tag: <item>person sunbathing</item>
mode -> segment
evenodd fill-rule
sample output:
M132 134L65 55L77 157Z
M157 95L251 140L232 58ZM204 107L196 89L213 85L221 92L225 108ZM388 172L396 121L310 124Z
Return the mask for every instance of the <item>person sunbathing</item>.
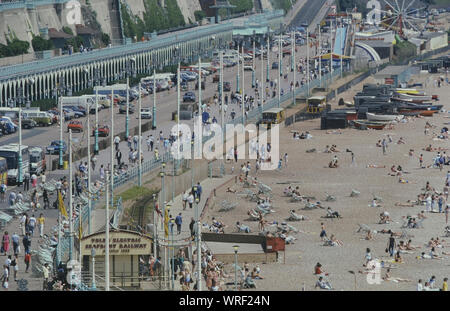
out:
M391 276L391 272L390 268L388 268L385 274L382 278L385 281L392 281L397 283L400 282L410 282L412 281L408 279L396 278L395 278Z
M324 271L321 264L319 263L318 262L314 268L314 273L315 275L324 276L328 276L329 274Z
M381 233L386 234L393 234L393 236L397 237L401 237L402 235L402 233L400 232L394 232L390 229L382 229L383 230L377 232Z
M327 216L325 217L334 218L340 218L341 216L338 211L333 211L329 206L327 209Z
M398 263L403 263L403 260L399 251L397 251L394 257L395 262Z
M228 187L226 192L229 193L236 193L236 190L232 189L233 188Z
M330 149L331 152L335 152L336 153L340 152L337 148L337 146L336 145L332 145Z
M284 189L284 195L289 196L291 196L293 192L293 190L291 186L290 186Z
M408 200L407 203L396 202L395 205L395 206L408 207L414 207L416 205L415 202L415 201Z
M379 224L387 224L391 221L392 221L388 212L384 211L386 212L381 213L380 215L380 219Z
M403 137L400 137L400 138L397 143L398 144L405 144L405 140L404 142Z
M374 237L372 233L372 230L369 229L367 232L367 234L365 238L365 240L374 240Z
M329 146L328 144L323 152L324 153L331 153Z
M416 250L416 249L421 247L417 246L412 246L411 243L413 241L409 240L408 241L405 246L406 248L406 250Z
M343 246L343 242L342 241L337 239L334 234L331 234L330 239L332 247L333 246Z

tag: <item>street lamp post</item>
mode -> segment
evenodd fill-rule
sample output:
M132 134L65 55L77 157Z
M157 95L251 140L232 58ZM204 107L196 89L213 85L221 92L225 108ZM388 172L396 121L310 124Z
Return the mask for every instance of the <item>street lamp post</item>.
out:
M152 118L152 127L153 131L157 127L156 120L156 88L157 90L156 83L156 69L154 69L153 74L153 101Z
M154 225L153 230L153 253L156 259L157 257L157 240L158 242L157 233L157 228L156 209L156 194L153 194L153 205L154 203L153 210L153 221Z
M198 291L202 291L202 286L201 265L201 224L198 203L199 205L199 201L198 196L195 200L196 205L195 208L196 219L197 223L196 238L197 258L197 265L196 265L198 277L197 285ZM194 188L196 192L196 187L194 187Z
M105 291L109 291L110 289L110 285L109 256L109 232L110 228L109 215L109 189L108 178L113 178L113 174L109 174L108 170L106 173L106 200L105 219L106 217L105 224L105 264L104 268L105 272ZM113 146L110 147L113 148Z
M92 290L96 290L95 272L95 258L96 252L94 247L91 248L92 266L92 283L91 288Z
M142 120L141 115L142 115L141 111L142 103L142 97L141 84L139 81L138 88L139 95L138 104L138 132L138 185L142 187L142 163L141 152L142 138L141 140L142 134Z
M237 67L237 77L236 92L239 93L240 93L240 66L241 58L239 50L239 46L238 44L237 51L238 58Z
M243 44L241 49L242 51L242 89L241 96L242 114L242 123L244 127L245 125L245 104L244 100L245 88L245 78L244 53L244 49Z
M279 63L278 70L279 74L278 89L278 107L280 107L281 103L281 89L282 71L282 59L283 55L282 50L282 24L280 24L280 32L278 48Z
M266 77L266 82L270 82L270 29L268 26L267 39L267 60Z
M59 80L60 81L55 91L56 93L57 103L59 100L60 108L60 132L59 153L59 168L62 169L63 167L63 124L64 120L62 104L61 97L61 93L64 92L65 88L65 80L64 76L61 76Z
M172 290L174 290L174 274L175 276L174 267L174 261L175 253L173 235L173 228L175 223L173 218L170 220L171 226L171 247L172 251L171 258L171 282Z
M170 251L168 245L170 245L168 242L168 237L165 236L166 240L166 247L164 248L165 252L165 257L164 255L165 261L165 270L164 268L165 274L165 282L168 289L170 285L171 274L171 270L169 267L169 261ZM165 207L164 220L165 222L166 217L170 215L171 204L169 203L167 203Z
M69 260L73 259L73 207L73 203L72 182L73 184L72 177L73 179L72 172L72 131L73 130L69 129L69 242L70 240L69 247ZM81 218L81 212L80 214L80 220Z
M319 22L318 26L319 50L319 77L320 87L322 87L322 53L321 30L321 26Z
M237 254L238 254L239 245L234 245L233 247L235 255L235 278L234 283L235 291L237 291L237 272L238 262L238 258Z
M256 83L255 80L255 61L256 55L255 48L256 50L255 43L255 36L256 32L254 30L253 33L253 49L252 66L253 70L252 71L252 88L255 88Z
M129 133L129 79L130 75L133 75L134 77L134 70L132 64L132 63L136 62L136 58L132 57L127 61L127 67L126 71L127 77L126 81L127 85L126 92L126 122L125 126L126 126L125 131L125 135L128 139Z

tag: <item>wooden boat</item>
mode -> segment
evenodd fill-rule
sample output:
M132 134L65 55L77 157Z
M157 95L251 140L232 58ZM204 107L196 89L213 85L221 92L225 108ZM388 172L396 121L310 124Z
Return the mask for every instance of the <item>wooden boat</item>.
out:
M438 112L442 109L443 105L430 105L430 110Z
M361 128L365 127L367 128L380 130L384 128L389 122L372 121L360 120L355 120L353 122L356 128Z
M425 102L430 101L432 100L432 96L426 95L418 95L414 94L410 95L411 94L398 93L397 96L397 98L414 103L421 103Z
M420 115L423 116L433 116L433 114L437 111L433 110L428 110L421 112Z
M422 114L423 113L427 113L425 112L430 111L432 110L416 109L402 109L398 110L398 112L405 116L417 116ZM434 114L434 111L433 112Z
M416 94L418 95L422 93L416 89L411 88L407 89L409 88L404 89L400 88L398 88L394 90L398 93L407 94Z
M388 121L388 122L403 118L403 116L397 115L388 115L376 114L367 112L366 115L368 120L371 121Z

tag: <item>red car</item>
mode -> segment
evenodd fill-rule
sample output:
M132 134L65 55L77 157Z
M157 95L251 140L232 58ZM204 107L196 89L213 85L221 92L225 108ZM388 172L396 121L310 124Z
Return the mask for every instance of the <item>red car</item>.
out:
M68 133L70 128L73 132L83 132L83 126L81 121L79 121L73 120L75 121L70 121L67 127L67 128Z
M98 129L98 135L101 137L108 137L110 132L110 130L108 126L106 125L102 126L101 125ZM92 134L92 136L95 136L95 129L94 127Z

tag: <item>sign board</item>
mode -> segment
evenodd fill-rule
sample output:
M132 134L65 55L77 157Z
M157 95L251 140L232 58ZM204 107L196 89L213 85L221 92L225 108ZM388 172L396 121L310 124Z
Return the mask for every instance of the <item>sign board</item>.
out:
M385 78L385 84L388 85L394 85L394 79L390 78Z
M151 254L152 248L152 242L151 238L139 234L131 231L111 231L109 234L109 249L110 255L147 255ZM82 255L91 255L91 249L94 248L97 256L105 254L105 232L101 232L85 237L81 240L81 249Z

